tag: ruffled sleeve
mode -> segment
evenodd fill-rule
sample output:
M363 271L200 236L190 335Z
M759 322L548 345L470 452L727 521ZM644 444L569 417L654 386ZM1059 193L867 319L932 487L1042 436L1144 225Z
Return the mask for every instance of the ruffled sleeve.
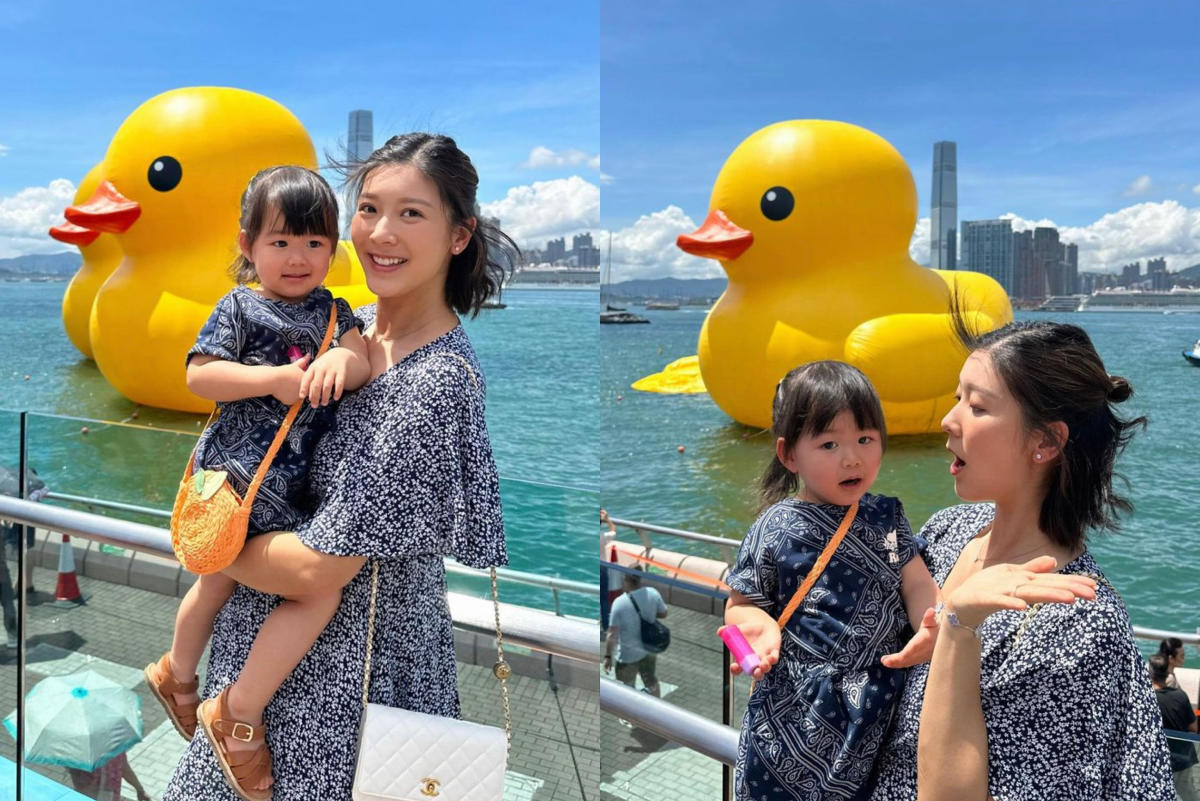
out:
M188 352L186 358L188 363L193 355L206 355L229 361L239 361L246 342L247 324L236 301L236 288L221 298L198 334L196 342Z
M743 540L738 552L736 563L726 576L725 582L732 589L744 595L756 605L770 612L773 608L778 590L778 575L776 559L771 545L772 522L779 510L777 505L766 509L752 525Z
M1111 590L1100 590L1096 602L1078 602L1078 608L1047 606L1038 611L1023 638L980 691L988 727L990 790L996 801L1075 800L1169 801L1174 798L1162 725L1144 665L1133 643L1127 617Z
M334 443L345 450L334 475L324 480L325 490L311 519L295 533L313 549L333 554L402 559L428 554L451 555L464 564L479 568L507 563L499 483L484 419L484 389L460 357L435 352L424 354L418 363L388 372L367 386L368 393L339 408Z

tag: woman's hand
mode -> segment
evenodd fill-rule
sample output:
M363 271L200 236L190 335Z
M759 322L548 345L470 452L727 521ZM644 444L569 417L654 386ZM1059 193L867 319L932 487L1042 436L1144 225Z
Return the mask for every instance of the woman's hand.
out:
M320 407L340 398L347 381L350 360L354 355L342 348L335 348L328 351L315 360L305 372L299 388L299 397L307 397L311 406Z
M1035 603L1073 603L1080 598L1091 600L1095 599L1096 581L1086 576L1054 573L1058 565L1052 556L1041 556L1021 564L1001 564L983 569L968 578L944 599L946 606L956 614L961 624L974 628L981 624L985 618L994 612L1005 609L1020 611Z
M917 664L927 662L931 659L938 632L938 625L933 608L929 607L925 612L919 629L900 652L886 655L882 657L881 662L885 667L896 669L910 667Z
M781 633L776 621L764 615L765 621L754 620L738 623L738 627L759 658L760 664L753 672L752 676L756 680L762 679L778 661L781 644ZM734 676L743 672L737 661L732 659L729 670Z

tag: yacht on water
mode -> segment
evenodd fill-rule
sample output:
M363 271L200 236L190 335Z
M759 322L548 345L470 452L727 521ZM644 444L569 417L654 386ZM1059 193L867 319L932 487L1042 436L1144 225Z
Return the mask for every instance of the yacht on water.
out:
M611 305L608 301L611 281L611 263L612 235L610 231L609 236L607 261L604 278L601 287L601 300L606 310L600 313L600 324L649 324L649 320L626 310L624 308Z

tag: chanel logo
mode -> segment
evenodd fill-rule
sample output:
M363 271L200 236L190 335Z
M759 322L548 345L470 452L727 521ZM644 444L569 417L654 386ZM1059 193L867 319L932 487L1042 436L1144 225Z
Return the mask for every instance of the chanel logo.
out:
M438 780L430 778L425 778L421 780L422 782L422 787L421 794L427 797L437 797L440 793L440 783Z

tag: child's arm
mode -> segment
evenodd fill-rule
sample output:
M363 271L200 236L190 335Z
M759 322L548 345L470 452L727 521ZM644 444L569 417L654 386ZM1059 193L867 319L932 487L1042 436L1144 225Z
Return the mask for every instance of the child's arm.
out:
M247 365L204 354L193 355L188 363L186 377L188 389L198 396L220 402L226 402L270 395L288 406L300 399L300 388L309 359L308 355L290 364L281 366L259 365Z
M737 625L760 659L760 666L754 670L753 676L756 680L762 678L778 660L781 643L781 634L777 621L743 594L731 589L726 606L724 618L726 625ZM731 673L736 674L741 673L741 668L736 661L732 661L730 668Z
M938 631L932 610L937 598L938 588L923 559L917 554L901 570L901 594L910 622L915 634L900 652L884 656L881 660L885 667L896 668L907 667L927 661L931 658Z
M364 385L370 377L371 370L365 341L357 328L351 328L341 335L338 347L329 349L317 359L306 372L299 390L302 397L307 397L312 406L319 407L339 399L344 391L353 391Z

